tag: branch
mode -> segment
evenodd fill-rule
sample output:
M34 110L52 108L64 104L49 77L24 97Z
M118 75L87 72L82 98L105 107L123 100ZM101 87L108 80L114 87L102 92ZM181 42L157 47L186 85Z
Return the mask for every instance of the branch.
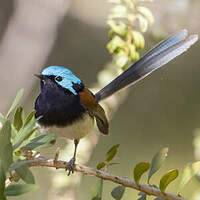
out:
M103 171L94 169L86 166L81 165L77 165L76 164L75 169L76 172L80 172L84 174L90 175L106 180L119 184L123 185L123 186L135 189L139 191L144 192L149 195L152 195L158 197L162 199L169 200L187 200L183 198L184 197L174 195L166 192L166 193L161 192L160 190L154 187L149 185L139 184L138 185L133 181L132 181L127 178L120 177ZM60 161L53 159L48 159L42 156L35 156L37 157L33 157L30 159L34 161L30 163L28 163L29 167L36 166L52 167L58 169L66 169L67 164L68 163L64 161Z

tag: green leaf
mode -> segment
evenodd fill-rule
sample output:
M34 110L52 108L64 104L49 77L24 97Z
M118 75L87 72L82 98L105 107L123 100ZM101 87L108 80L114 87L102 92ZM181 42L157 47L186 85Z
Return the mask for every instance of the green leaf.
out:
M130 44L128 45L129 49L129 57L133 60L137 59L135 57L137 51L136 50L135 44Z
M132 60L136 61L139 60L140 56L140 55L136 50L133 56L131 56Z
M153 174L159 170L161 166L164 162L167 156L168 152L168 148L162 148L153 158L151 162L150 170L148 176L148 184Z
M10 184L5 190L5 195L8 196L18 196L34 190L37 189L37 186L33 184Z
M121 144L117 144L117 145L112 146L106 154L106 162L108 162L109 163L115 156L120 145Z
M15 98L6 116L6 118L8 118L13 110L14 110L16 106L19 102L21 98L23 95L24 90L22 89L20 89Z
M18 132L14 126L15 125L11 124L11 142L12 140L18 133Z
M193 163L185 167L182 173L181 179L180 180L178 192L180 192L186 185L191 179L193 177L197 175L200 171L200 161Z
M3 126L1 130L0 131L0 162L5 172L7 172L8 169L11 164L12 164L13 160L13 153L11 141L10 142L11 136L11 125L9 121L6 121Z
M31 171L28 167L27 165L23 165L18 168L16 170L17 173L24 182L28 184L35 184L34 176L33 175Z
M110 31L109 29L108 35L109 40L110 39L114 36L115 32L111 29Z
M146 200L147 198L147 197L146 193L142 192L139 192L138 195L142 197L140 197L136 200Z
M24 126L26 126L32 119L33 121L36 111L35 110L31 112L27 117L25 121Z
M117 49L121 48L122 49L126 47L126 42L117 35L115 35L112 39L107 45L107 49L108 49L110 53L116 53Z
M111 193L112 197L116 200L121 200L125 191L125 187L122 185L115 187L112 191Z
M117 22L113 20L108 20L107 24L111 27L111 31L112 30L116 33L123 36L127 33L127 27L125 23L121 22Z
M144 48L145 45L145 41L143 36L140 32L136 31L131 31L131 34L133 42L136 48Z
M96 186L92 195L92 200L101 200L102 199L103 187L103 179L99 179Z
M21 107L17 108L17 109L14 115L14 120L13 124L16 130L19 131L23 125L23 116L22 118L23 113L23 109L24 108Z
M33 119L35 120L30 121L30 123L26 124L28 125L23 128L21 128L17 135L14 137L13 141L14 145L14 149L15 151L19 149L21 145L24 141L24 140L28 139L31 135L32 134L33 134L36 129L35 126L37 120Z
M160 183L159 187L162 192L165 192L166 187L173 181L178 177L178 170L176 169L174 169L169 171L165 174L164 174L160 181Z
M141 178L141 177L145 172L149 170L150 166L150 163L148 162L141 162L137 164L134 169L134 179L137 185L138 183L139 185L139 182Z
M32 139L29 143L24 146L21 147L22 150L29 150L38 149L36 150L43 148L49 147L53 145L54 144L56 140L56 136L55 135L51 135L46 134L42 135L41 135Z
M33 133L34 134L37 129L38 128L33 128L33 129L27 132L22 132L24 133L17 143L16 142L13 148L15 152L16 152L21 149L21 147L26 145L29 141L29 137L30 139Z
M4 197L5 185L6 177L4 169L2 165L2 163L0 160L0 199L2 200L6 200L5 195Z
M102 162L97 165L97 169L100 170L105 167L105 163L103 162Z

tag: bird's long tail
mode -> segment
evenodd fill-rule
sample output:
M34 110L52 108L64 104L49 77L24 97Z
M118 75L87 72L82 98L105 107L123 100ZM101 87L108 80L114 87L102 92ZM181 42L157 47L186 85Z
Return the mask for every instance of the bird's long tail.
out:
M110 83L103 88L98 92L94 95L98 101L102 100L123 88L145 77L155 70L159 68L167 63L176 57L184 52L193 44L198 40L198 35L194 35L188 36L188 31L186 30L180 30L166 39L161 42L135 63Z

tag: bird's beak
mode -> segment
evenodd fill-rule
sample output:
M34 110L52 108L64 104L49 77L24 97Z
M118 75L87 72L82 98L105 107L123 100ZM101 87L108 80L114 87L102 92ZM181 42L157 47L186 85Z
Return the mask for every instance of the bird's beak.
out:
M40 79L43 79L45 77L41 74L35 74L33 75Z

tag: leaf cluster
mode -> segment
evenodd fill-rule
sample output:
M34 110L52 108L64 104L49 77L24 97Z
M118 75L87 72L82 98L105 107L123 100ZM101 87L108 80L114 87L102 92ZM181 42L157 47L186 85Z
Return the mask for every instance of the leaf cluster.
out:
M133 170L133 177L135 182L139 187L141 179L145 172L148 172L147 181L146 179L147 183L148 184L152 187L154 187L159 190L164 194L166 190L169 184L170 184L177 178L179 174L179 170L177 169L172 169L164 173L160 179L159 184L158 186L154 185L155 184L150 183L152 176L156 173L157 173L164 163L168 155L168 148L162 148L161 150L154 155L151 161L152 162L141 162L137 164L136 165ZM199 162L195 162L188 165L184 168L179 181L178 189L177 193L180 197L180 193L189 181L200 172L200 162L198 161ZM115 145L111 148L109 150L106 154L106 161L102 162L97 165L97 169L101 169L103 168L107 170L107 166L110 166L107 162L108 155L114 155L110 157L113 159L117 152L119 145L117 145L119 144ZM113 189L111 193L112 197L116 200L121 200L123 196L125 191L125 187L123 185L119 185ZM103 184L103 180L101 180L101 187L98 187L96 192L97 196L94 196L100 200L102 199ZM149 194L147 194L143 192L139 192L138 194L139 196L138 200L146 200L148 195ZM159 198L155 198L155 200L159 200ZM96 200L95 198L91 200Z
M110 39L107 45L107 49L108 49L110 53L115 55L115 62L120 68L125 69L134 61L139 60L139 54L138 50L144 48L145 42L143 35L147 30L149 25L151 25L154 21L153 15L149 9L141 5L142 0L110 0L111 3L114 4L108 16L107 24L108 24L110 28L109 33L109 37ZM147 0L145 1L151 1Z
M109 166L115 165L120 163L114 162L111 161L115 158L118 151L118 149L120 145L119 144L115 144L117 145L114 145L108 150L106 154L105 159L102 163L101 161L97 166L98 171L99 170L104 169L104 171L107 171ZM103 185L103 179L100 179L97 184L95 190L94 194L92 196L92 200L100 200L102 199ZM121 199L125 191L125 187L123 186L119 186L115 188L114 188L111 194L114 199L119 200Z
M106 156L105 161L101 162L97 165L97 169L100 170L103 168L105 168L105 170L107 170L109 166L116 164L119 164L115 162L110 162L113 160L117 153L118 149L120 145L119 144L115 144L117 145L112 146L108 151L106 154Z
M33 111L26 116L22 107L16 107L20 100L23 94L23 90L20 90L14 100L9 110L5 116L0 113L0 122L1 126L0 133L0 199L5 200L7 199L7 196L17 196L38 188L35 184L34 176L31 171L27 165L30 161L25 159L25 156L35 154L38 152L34 151L44 147L51 146L55 140L55 136L51 135L44 135L36 136L36 132L37 128L36 123L38 119L35 119L35 111ZM15 183L21 180L25 183ZM13 118L11 116L13 112Z

